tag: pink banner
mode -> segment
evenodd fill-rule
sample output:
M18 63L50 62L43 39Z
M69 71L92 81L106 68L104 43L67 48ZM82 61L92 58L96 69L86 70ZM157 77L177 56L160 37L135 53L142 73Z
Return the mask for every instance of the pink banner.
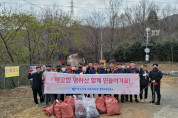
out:
M69 74L53 72L47 72L45 82L45 87L44 91L45 93L54 94L139 94L140 90L140 88L139 75L137 74Z

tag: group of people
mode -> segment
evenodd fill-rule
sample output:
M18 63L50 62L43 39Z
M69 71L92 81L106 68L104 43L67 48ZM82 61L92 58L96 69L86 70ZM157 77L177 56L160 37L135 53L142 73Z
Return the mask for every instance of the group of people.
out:
M35 102L37 107L38 107L39 103L38 104L37 93L38 93L40 97L40 102L46 106L48 105L50 100L51 100L52 104L54 100L64 100L64 94L58 94L60 95L52 94L44 94L44 87L46 72L52 72L52 71L61 73L76 74L112 74L112 73L116 74L131 73L135 74L139 74L140 78L140 95L139 93L140 98L140 102L147 102L148 92L148 87L151 86L152 95L152 99L149 103L154 103L156 105L160 105L161 94L160 93L160 81L162 78L162 73L158 68L158 64L153 64L153 68L149 73L147 70L147 65L142 65L140 69L136 68L136 65L134 61L131 61L129 66L124 66L126 65L122 63L118 63L116 67L115 67L114 63L110 63L109 65L105 66L104 67L104 63L88 63L87 67L80 63L78 65L74 65L72 68L70 64L66 65L62 64L63 65L57 65L56 69L51 67L53 66L49 65L36 67L36 72L32 74L32 71L29 71L28 79L33 79L32 86L34 101ZM133 102L133 98L132 95L121 95L121 101L123 104L126 100L127 103L128 101ZM139 103L137 95L134 95L134 98L135 102ZM119 99L119 95L115 94L114 96L118 101ZM155 95L155 91L157 94L157 102L155 103ZM71 96L71 94L66 94L66 96ZM144 97L143 96L143 91L145 92ZM101 96L100 93L99 96Z

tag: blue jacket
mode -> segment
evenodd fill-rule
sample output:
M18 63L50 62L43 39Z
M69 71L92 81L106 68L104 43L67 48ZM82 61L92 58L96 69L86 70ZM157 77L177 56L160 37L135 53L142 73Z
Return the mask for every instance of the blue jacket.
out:
M125 70L123 69L117 69L113 72L116 73L125 73Z
M96 71L94 69L90 69L89 72L89 74L96 74ZM97 70L98 74L102 74L102 73L100 69Z

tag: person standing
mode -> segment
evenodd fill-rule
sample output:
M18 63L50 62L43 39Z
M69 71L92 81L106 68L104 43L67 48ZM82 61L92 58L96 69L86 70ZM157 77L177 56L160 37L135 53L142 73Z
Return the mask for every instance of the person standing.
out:
M89 62L88 65L86 72L86 74L89 74L89 71L92 67L93 66L92 62Z
M146 65L142 65L142 68L141 68L139 73L140 77L140 99L142 103L145 102L147 102L148 91L149 79L147 68L147 66ZM145 91L144 100L142 96L143 95L143 91Z
M52 105L55 99L55 94L44 94L45 98L45 106L46 108L49 104L50 99L51 101ZM46 71L44 72L43 77L44 81L43 79L44 82L43 82L45 85L46 77L47 72L52 72L52 66L51 65L47 65L46 67ZM44 85L44 87L45 87L45 86Z
M111 72L114 73L115 68L114 67L114 63L112 61L110 64Z
M104 65L104 63L102 61L99 66L99 71L100 69L101 74L103 74L105 70Z
M124 71L126 70L122 69L122 65L124 64L120 63L119 63L116 70L115 69L114 73L118 73L121 74L126 72ZM114 94L114 97L118 100L119 99L119 95L118 94ZM121 102L124 103L124 95L121 95Z
M78 68L75 73L78 74L82 73L82 69L83 65L84 64L80 63L78 64Z
M139 74L139 69L135 67L135 62L133 61L131 61L130 66L130 68L128 68L126 73L128 73ZM134 95L135 99L135 102L139 103L138 98L137 100L137 95ZM133 102L132 97L132 95L130 95L130 102ZM128 95L126 95L126 101L128 101Z
M44 101L42 93L42 78L41 80L42 76L41 68L40 67L36 67L36 73L33 73L32 75L31 71L28 75L28 79L32 79L31 78L33 79L32 86L33 95L35 104L36 104L36 107L40 106L39 105L37 97L37 94L39 94L41 105Z
M156 105L160 105L161 96L160 91L160 86L161 82L160 79L161 81L163 74L162 76L162 72L158 70L158 64L153 64L153 69L154 70L150 71L149 76L152 82L151 85L152 97L152 101L150 101L150 103L155 103L155 106ZM157 94L157 101L156 104L155 102L155 90Z

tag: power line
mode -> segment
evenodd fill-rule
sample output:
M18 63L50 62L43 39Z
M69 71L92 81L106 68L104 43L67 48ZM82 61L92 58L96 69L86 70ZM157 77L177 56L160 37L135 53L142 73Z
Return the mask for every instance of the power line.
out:
M40 8L44 10L47 10L35 4L25 0L22 0L30 4Z

